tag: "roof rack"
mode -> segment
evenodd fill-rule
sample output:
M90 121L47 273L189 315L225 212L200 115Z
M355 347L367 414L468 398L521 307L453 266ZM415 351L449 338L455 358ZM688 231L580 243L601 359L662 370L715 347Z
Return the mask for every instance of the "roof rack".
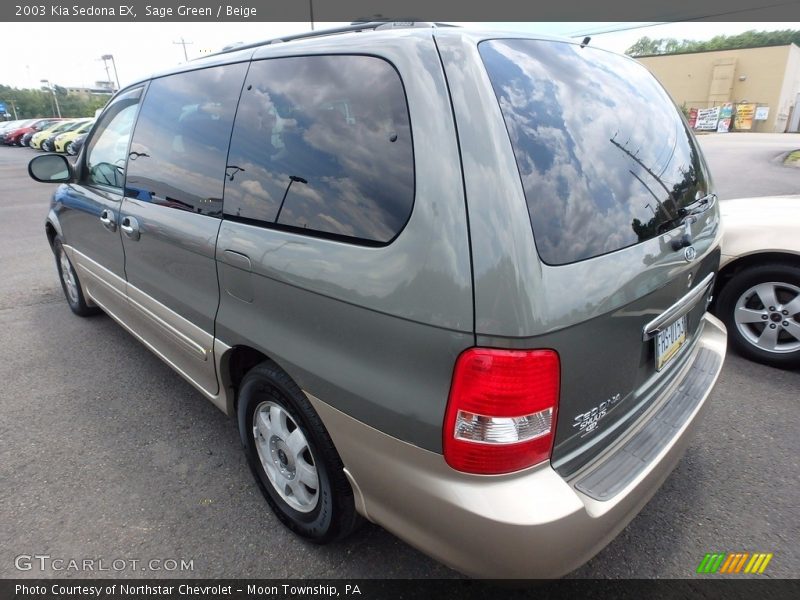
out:
M357 20L346 26L290 35L247 44L238 43L227 46L220 51L212 54L204 55L203 57L219 55L258 47L267 45L328 36L346 33L398 28L411 28L456 27L448 24L435 22L388 20Z

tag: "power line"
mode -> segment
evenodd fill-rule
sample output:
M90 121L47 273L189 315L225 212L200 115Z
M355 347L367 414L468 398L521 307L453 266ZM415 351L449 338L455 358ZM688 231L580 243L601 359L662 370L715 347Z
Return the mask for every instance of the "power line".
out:
M667 24L671 22L656 22L654 23L650 23L643 25L631 25L612 29L598 30L571 34L568 36L574 38L586 36L600 35L608 33L612 33L631 30L646 28Z
M597 35L652 27L667 24L697 21L748 12L757 11L791 5L795 5L800 4L800 0L790 0L788 1L768 5L734 10L682 19L677 19L672 21L652 23L644 25L622 27L605 31L585 32L578 33L568 36L574 38L586 36Z

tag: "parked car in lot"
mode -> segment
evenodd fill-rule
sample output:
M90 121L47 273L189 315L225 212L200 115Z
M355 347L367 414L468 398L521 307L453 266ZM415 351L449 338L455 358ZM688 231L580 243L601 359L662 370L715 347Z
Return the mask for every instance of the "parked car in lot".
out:
M779 196L736 199L725 201L721 207L724 223L721 268L715 291L713 310L726 324L731 344L742 354L756 361L778 367L800 367L800 196Z
M0 141L2 140L3 136L11 130L18 129L26 125L35 121L34 119L30 119L26 120L14 120L10 121L0 122Z
M6 137L11 133L16 131L16 130L24 128L36 122L36 119L28 119L30 120L17 121L13 121L3 125L4 126L0 126L0 143L7 144Z
M90 119L83 122L70 131L57 135L52 142L53 151L60 153L64 153L74 155L73 146L76 139L89 131L96 120Z
M66 154L71 155L77 155L80 151L89 133L85 133L77 136L74 141L65 145L65 150Z
M464 574L486 577L556 577L589 560L633 518L678 462L705 407L724 360L726 341L724 326L706 311L720 257L719 210L700 149L668 94L640 64L626 57L572 42L526 35L378 22L283 39L283 43L240 46L133 84L117 93L100 115L75 166L60 154L33 158L28 169L36 180L59 183L44 225L71 311L84 317L103 309L237 422L248 462L269 506L286 526L317 544L343 538L366 517Z
M93 123L93 119L83 118L78 118L71 121L68 126L56 130L40 142L40 149L50 152L55 151L55 139L62 134L68 134L77 130L84 125Z
M75 119L64 119L64 120L53 123L38 132L33 134L27 145L34 149L42 149L41 144L48 138L54 135L68 131L71 127L75 126Z
M51 124L62 119L50 118L36 120L22 127L10 131L5 134L3 141L6 145L26 145L32 136L34 134L49 126ZM22 142L25 137L25 143Z
M22 136L19 143L20 146L29 147L32 139L39 131L30 131Z

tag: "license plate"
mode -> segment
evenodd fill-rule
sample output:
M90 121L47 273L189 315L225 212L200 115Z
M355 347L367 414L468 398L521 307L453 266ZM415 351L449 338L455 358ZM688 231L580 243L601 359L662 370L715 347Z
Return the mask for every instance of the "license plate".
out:
M679 350L686 340L686 316L684 315L669 325L659 332L655 340L656 358L656 369L660 371L666 364L676 356Z

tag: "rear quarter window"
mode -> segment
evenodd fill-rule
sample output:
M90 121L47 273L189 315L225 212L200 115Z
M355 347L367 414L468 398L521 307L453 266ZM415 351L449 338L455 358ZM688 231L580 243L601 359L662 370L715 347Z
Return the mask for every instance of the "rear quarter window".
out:
M227 170L224 207L225 217L286 229L299 233L370 245L385 245L395 238L408 220L414 200L414 171L410 120L402 81L392 65L378 57L355 55L333 55L278 58L252 62L236 117Z
M545 263L556 265L570 263L618 250L652 238L676 226L679 209L708 193L704 162L675 105L655 78L642 66L632 60L606 51L564 42L517 39L483 41L478 47L506 123L522 183L538 252Z

